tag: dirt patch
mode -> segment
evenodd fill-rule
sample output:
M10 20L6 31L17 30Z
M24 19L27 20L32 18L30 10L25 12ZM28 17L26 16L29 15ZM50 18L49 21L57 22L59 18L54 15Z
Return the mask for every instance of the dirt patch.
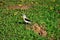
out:
M18 4L20 5L8 6L8 9L17 9L26 10L30 8L32 6L30 5L22 5Z

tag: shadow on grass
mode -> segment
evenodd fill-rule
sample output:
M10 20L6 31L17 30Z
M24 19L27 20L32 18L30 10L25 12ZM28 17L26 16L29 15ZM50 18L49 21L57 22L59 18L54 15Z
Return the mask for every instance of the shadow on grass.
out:
M29 23L23 22L15 22L18 24L27 24Z

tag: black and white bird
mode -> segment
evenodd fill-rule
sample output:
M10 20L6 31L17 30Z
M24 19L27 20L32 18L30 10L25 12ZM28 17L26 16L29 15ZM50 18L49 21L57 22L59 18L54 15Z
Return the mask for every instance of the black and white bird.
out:
M31 21L27 18L25 14L23 14L23 19L25 23L30 24L31 24Z

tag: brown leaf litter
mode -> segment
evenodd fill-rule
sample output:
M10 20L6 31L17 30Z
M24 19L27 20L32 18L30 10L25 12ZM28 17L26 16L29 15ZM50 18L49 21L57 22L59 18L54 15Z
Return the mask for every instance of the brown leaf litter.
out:
M47 33L44 27L44 25L39 25L36 23L31 26L26 26L27 31L28 30L32 30L36 33L44 37L48 36L47 35ZM31 29L31 27L32 27L32 28Z
M34 32L38 33L40 35L45 37L46 35L47 37L47 33L44 28L43 29L41 25L40 27L36 22L32 27L33 27Z
M9 6L8 9L17 9L26 10L30 8L32 6L30 5L24 5L18 4L20 5Z

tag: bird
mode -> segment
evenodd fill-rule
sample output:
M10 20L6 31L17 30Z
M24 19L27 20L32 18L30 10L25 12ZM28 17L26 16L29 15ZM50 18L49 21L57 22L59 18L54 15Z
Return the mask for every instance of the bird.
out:
M24 13L23 15L23 19L26 24L31 24L31 19L30 21Z

